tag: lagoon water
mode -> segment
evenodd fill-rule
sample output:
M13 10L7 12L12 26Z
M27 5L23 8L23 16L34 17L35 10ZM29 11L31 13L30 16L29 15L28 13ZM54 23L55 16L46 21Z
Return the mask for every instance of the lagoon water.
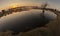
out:
M33 18L34 19L35 18L40 19L41 17L41 15L39 15L43 12L40 10L29 10L31 11L26 11L18 12L7 15L0 18L0 29L4 29L2 30L6 29L10 28L8 29L13 28L15 27L13 26L18 26L16 25L20 23L20 22L25 23L26 21L25 20L29 20ZM52 12L48 11L45 11L44 16L47 17L45 18L49 20L53 20L57 18L57 15ZM26 26L22 24L19 26L21 27ZM27 22L28 22L29 21L27 21ZM22 25L23 25L24 26L22 26Z

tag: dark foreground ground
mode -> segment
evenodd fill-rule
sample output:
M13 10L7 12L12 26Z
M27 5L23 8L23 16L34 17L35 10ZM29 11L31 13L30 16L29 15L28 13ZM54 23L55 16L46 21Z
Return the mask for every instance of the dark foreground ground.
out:
M18 35L13 35L11 34L12 31L8 31L3 33L3 32L0 32L0 36L60 36L60 16L58 22L57 19L55 21L51 21L48 25L45 26L40 28L37 28L27 32L21 32L21 33L19 33ZM58 23L59 22L59 23Z

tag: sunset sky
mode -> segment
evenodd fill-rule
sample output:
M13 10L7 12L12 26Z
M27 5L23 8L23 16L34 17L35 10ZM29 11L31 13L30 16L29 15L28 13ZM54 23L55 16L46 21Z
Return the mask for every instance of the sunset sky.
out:
M60 11L60 0L0 0L0 9L5 8L18 6L29 5L40 5L42 3L47 2L48 3L50 7L59 9Z

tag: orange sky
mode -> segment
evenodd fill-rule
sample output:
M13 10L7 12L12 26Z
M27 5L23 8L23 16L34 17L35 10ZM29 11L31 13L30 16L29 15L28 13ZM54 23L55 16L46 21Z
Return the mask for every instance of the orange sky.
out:
M51 3L53 9L54 8L60 9L60 0L0 0L0 9L6 8L10 8L12 5L11 4L15 5L16 2L18 5L18 2L21 7L22 3L24 5L33 5L39 3L40 6L40 3L48 2L49 6L50 6Z
M11 3L13 4L9 4L9 5L2 8L0 8L0 10L3 9L13 8L21 6L37 6L38 4L38 6L42 4L40 3L20 3L22 4L16 3Z

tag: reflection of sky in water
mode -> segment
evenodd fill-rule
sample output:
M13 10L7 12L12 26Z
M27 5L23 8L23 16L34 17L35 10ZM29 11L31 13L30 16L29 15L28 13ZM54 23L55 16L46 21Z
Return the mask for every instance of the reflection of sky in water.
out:
M40 17L39 14L42 13L41 10L29 10L31 11L26 11L14 13L6 16L4 16L1 18L0 19L0 23L11 21L15 20L18 19L16 20L20 19L24 19L26 17L32 15L30 16L38 15L36 16ZM44 17L48 17L50 19L55 19L56 18L56 14L52 13L53 12L46 11L44 15L46 16ZM19 19L19 17L20 17L20 18Z
M36 16L38 19L40 18L40 15L42 13L41 10L30 10L30 11L17 12L17 13L10 14L10 15L4 16L0 18L0 23L1 24L0 27L3 27L4 25L10 25L11 24L12 25L13 22L13 24L16 23L18 21L18 22L23 22L23 20L25 20L25 18L28 19L29 17L31 18L32 17ZM56 14L52 13L52 12L47 11L45 12L45 16L47 19L51 20L51 19L56 19ZM20 19L21 21L19 21ZM25 22L25 21L24 22Z

